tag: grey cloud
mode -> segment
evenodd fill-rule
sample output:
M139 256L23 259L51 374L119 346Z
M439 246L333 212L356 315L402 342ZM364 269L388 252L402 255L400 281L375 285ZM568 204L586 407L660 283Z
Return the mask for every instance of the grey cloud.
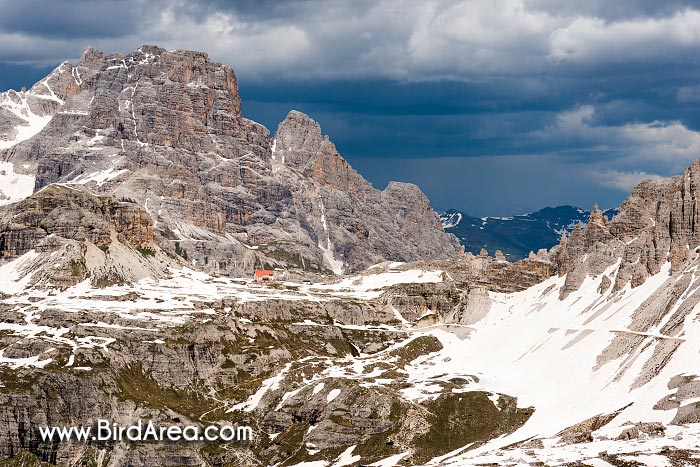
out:
M247 76L281 75L289 78L324 79L379 77L411 81L451 79L468 81L487 79L494 76L524 76L546 73L570 75L581 70L572 66L596 66L602 63L648 63L651 58L667 61L693 60L700 38L700 11L690 9L694 3L660 2L664 7L653 8L653 3L634 0L615 2L616 8L637 13L620 15L620 21L611 21L602 3L504 0L435 0L427 2L420 0L341 1L299 0L288 2L265 0L261 2L190 1L166 2L139 0L76 2L39 0L17 3L5 0L0 27L6 40L21 43L36 60L60 60L56 46L45 49L37 38L51 37L59 42L77 38L110 39L113 46L122 47L128 44L154 42L169 48L195 48L209 51L214 58L234 65L239 74ZM0 60L17 60L10 47L0 52Z
M526 5L531 8L545 11L557 15L580 16L587 16L601 18L610 21L628 20L644 17L662 17L671 15L679 10L688 9L696 9L700 7L700 1L696 0L631 0L621 1L599 0L525 0Z
M528 136L547 144L555 145L558 140L572 157L572 163L585 165L589 178L596 183L621 189L628 189L641 179L675 175L693 162L700 154L700 133L687 128L683 123L677 121L667 122L628 123L614 126L594 124L596 108L590 104L569 110L558 115L554 123L532 133ZM561 155L563 151L556 151Z
M688 103L700 103L700 85L691 85L689 86L684 86L678 89L676 96L679 102Z
M54 39L95 38L116 38L137 33L152 13L158 11L156 4L139 0L79 0L75 1L55 0L26 0L22 1L0 0L0 31L10 33Z

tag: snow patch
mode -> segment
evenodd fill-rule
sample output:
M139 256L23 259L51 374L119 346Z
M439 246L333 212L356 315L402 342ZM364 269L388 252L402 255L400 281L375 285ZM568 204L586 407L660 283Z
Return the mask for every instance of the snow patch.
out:
M254 410L268 391L273 391L278 389L280 383L289 369L291 368L291 363L288 363L278 374L263 381L261 386L256 393L252 395L245 401L235 405L225 412L229 413L237 410L241 410L245 412L250 412Z
M368 299L375 298L382 294L382 289L398 284L405 283L433 283L442 282L444 272L440 270L430 270L412 269L403 271L387 272L376 274L366 274L358 276L347 277L337 283L331 284L318 284L307 287L310 289L332 291L338 296L343 296Z
M332 402L334 400L340 395L341 391L341 390L336 388L332 390L327 394L326 399L328 403Z
M333 246L331 242L325 215L325 207L322 199L319 197L321 212L321 221L326 238L325 247L319 238L319 247L323 252L324 259L334 273L341 276L343 270L344 264L342 260L337 260L334 255Z
M116 178L122 174L129 171L128 169L117 170L113 167L108 168L110 169L91 173L87 174L82 174L74 179L68 182L69 184L82 185L87 184L91 182L95 182L98 186L102 186L106 182Z
M411 452L407 451L402 453L391 456L371 464L368 464L369 467L396 467L400 461Z
M33 193L35 182L35 177L30 175L16 174L12 163L8 162L0 162L0 206L15 203L29 196Z
M0 139L0 149L5 149L13 146L32 137L38 133L48 124L52 117L51 115L47 115L43 116L35 114L31 109L27 99L29 95L41 98L45 98L47 96L31 94L27 92L18 93L14 91L9 91L4 93L0 94L0 108L7 110L23 121L14 128L16 133L13 139L4 141Z
M447 214L443 214L440 218L443 228L444 229L456 227L460 223L462 219L462 213L458 212Z
M349 466L357 462L362 458L358 455L351 455L356 447L355 445L349 447L337 458L335 463L330 467L342 467Z

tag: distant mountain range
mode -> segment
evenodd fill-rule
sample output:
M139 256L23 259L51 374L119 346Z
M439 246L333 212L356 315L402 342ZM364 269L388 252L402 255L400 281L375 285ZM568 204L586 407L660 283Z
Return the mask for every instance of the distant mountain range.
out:
M492 255L500 249L511 262L527 257L531 251L536 252L542 248L550 248L558 243L563 233L569 234L579 223L583 227L588 221L591 211L568 205L553 207L548 207L532 213L507 217L474 217L460 211L452 209L440 214L440 219L446 232L453 233L460 241L467 251L477 254L484 248ZM603 214L610 219L619 213L616 208L603 210Z

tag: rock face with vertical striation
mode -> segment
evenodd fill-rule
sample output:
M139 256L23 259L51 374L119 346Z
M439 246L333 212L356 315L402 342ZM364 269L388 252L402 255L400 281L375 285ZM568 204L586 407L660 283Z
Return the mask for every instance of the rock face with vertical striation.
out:
M0 130L5 129L6 149L0 158L14 164L14 172L35 177L35 191L55 182L135 201L151 215L158 243L173 245L179 254L203 268L220 273L247 273L254 267L285 267L320 272L352 272L384 260L403 261L447 257L462 250L454 236L445 233L425 196L414 185L393 183L381 193L354 171L311 118L293 110L281 124L273 141L265 127L242 117L237 80L230 67L212 62L204 52L169 51L147 45L128 55L106 55L88 48L77 66L64 63L24 95L8 92L3 99L20 99L42 119L34 137L16 139L18 115L1 111Z
M304 200L296 204L305 217L324 255L324 263L331 266L336 272L358 270L388 258L397 261L414 261L424 258L443 258L460 252L461 248L456 238L443 232L439 219L432 209L428 200L418 187L409 183L390 182L384 191L376 190L343 159L327 136L322 136L319 124L301 112L291 111L276 132L273 144L272 161L273 170L284 178L293 191L295 199Z
M106 56L89 48L76 67L64 64L28 92L12 94L29 110L1 117L5 145L0 176L0 465L93 465L103 467L158 465L262 466L449 465L639 464L650 461L676 466L697 459L700 412L697 358L700 353L700 236L697 231L699 162L674 179L640 183L611 222L597 208L557 246L510 264L502 252L458 255L457 239L444 233L425 196L413 185L393 182L380 192L354 171L310 117L292 110L272 138L264 127L243 118L234 72L199 53L144 47L131 54ZM165 426L252 426L250 442L63 442L42 440L40 426L93 427L98 418L126 427L140 421ZM356 275L256 283L253 279L224 277L189 268L191 262L211 271L234 273L261 266L297 267L306 271L347 273L380 262Z
M621 290L629 283L633 288L644 283L648 277L659 273L664 264L670 263L670 273L679 272L698 255L696 250L700 245L700 226L698 222L700 211L700 161L696 161L681 175L661 180L646 180L637 185L620 208L619 214L609 223L597 208L592 211L588 225L584 229L576 228L568 238L564 237L559 245L553 248L550 255L560 275L567 275L566 293L577 289L588 274L598 274L620 261L614 272L614 290Z

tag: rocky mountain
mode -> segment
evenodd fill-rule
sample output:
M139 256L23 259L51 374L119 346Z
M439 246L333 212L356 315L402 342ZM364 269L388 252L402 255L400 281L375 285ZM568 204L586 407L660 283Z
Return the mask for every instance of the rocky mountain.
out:
M54 183L101 195L106 194L141 205L152 218L156 244L213 273L238 274L260 267L294 268L314 272L352 272L386 260L401 261L449 257L461 250L455 237L444 232L426 197L413 184L391 183L383 192L375 189L349 166L313 119L292 110L272 138L265 127L242 117L236 77L230 67L212 62L205 53L185 51L169 52L154 46L145 46L130 54L105 56L100 52L89 48L75 67L65 62L29 91L3 93L0 103L0 141L5 150L1 153L0 198L15 201ZM392 218L379 218L378 212L392 212Z
M183 466L243 467L546 466L698 466L700 457L700 226L700 160L676 177L639 183L612 219L596 208L554 246L513 263L501 255L460 253L417 188L396 183L379 193L351 169L308 116L292 111L271 140L263 127L239 117L233 74L200 54L145 48L129 56L106 57L89 50L77 67L54 72L76 84L64 87L50 76L48 86L62 102L44 128L5 150L0 182L4 194L0 217L0 466ZM163 427L250 426L253 436L245 441L137 442L124 439L68 441L42 437L41 427L95 427L100 419L125 427L141 422ZM243 264L297 264L307 275L289 274L261 284L236 269ZM386 260L345 276L307 273L309 269L342 271L394 255L398 248L411 262ZM7 139L15 141L25 123L8 122Z
M440 219L446 232L453 233L467 250L478 255L483 248L493 254L499 249L509 261L516 261L527 257L530 252L536 252L542 249L549 249L558 244L562 234L570 234L577 225L585 226L592 211L566 205L552 208L548 207L532 213L503 217L488 217L478 218L453 209L448 210L440 214ZM617 208L603 210L603 215L610 219L619 213Z

